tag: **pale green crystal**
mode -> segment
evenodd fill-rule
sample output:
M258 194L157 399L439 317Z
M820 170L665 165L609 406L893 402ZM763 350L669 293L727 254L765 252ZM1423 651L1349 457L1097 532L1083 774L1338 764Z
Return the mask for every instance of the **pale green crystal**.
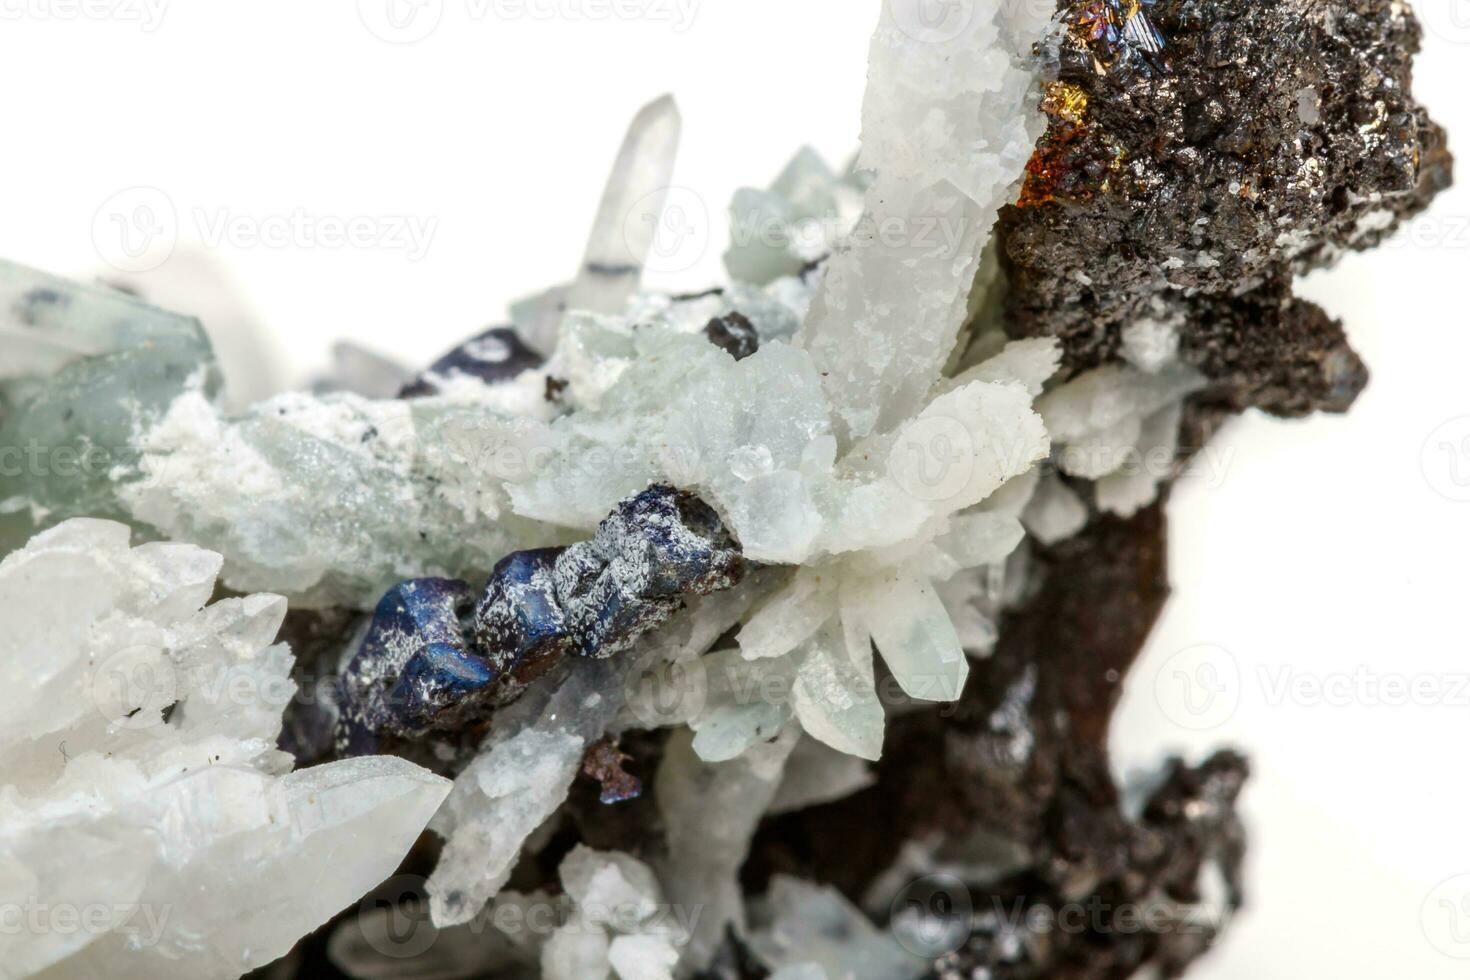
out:
M71 516L122 517L113 484L135 475L134 441L138 431L160 416L190 386L211 398L219 384L211 348L198 321L157 309L107 287L80 285L0 260L0 339L5 351L0 378L0 510L10 516L0 524L0 554L20 546L33 531Z
M740 188L729 207L733 241L724 258L730 277L741 282L764 285L781 278L799 274L808 264L825 257L836 240L849 232L862 211L863 179L852 173L840 178L812 148L806 146L793 158L768 191Z
M483 577L504 554L522 547L561 543L555 528L535 527L508 514L497 474L501 460L525 442L520 428L492 411L448 405L439 400L372 401L353 395L284 395L259 405L237 419L227 418L199 392L188 392L138 440L140 478L119 491L130 515L173 538L198 542L226 556L224 580L239 591L269 587L303 605L343 604L368 609L397 580L423 576Z

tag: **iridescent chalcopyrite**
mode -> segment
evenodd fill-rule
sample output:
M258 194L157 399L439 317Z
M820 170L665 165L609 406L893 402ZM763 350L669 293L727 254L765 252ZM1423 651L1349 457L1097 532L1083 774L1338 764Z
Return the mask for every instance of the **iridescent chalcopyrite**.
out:
M672 100L651 103L631 125L577 273L418 371L347 344L319 385L240 409L227 398L237 365L217 360L203 326L126 294L0 263L0 910L103 909L88 929L0 928L0 977L271 977L801 980L1178 976L1211 947L1243 896L1244 835L1235 808L1249 767L1228 750L1195 767L1170 759L1125 808L1105 747L1122 686L1169 593L1164 508L1171 484L1226 418L1252 407L1283 417L1348 410L1368 376L1337 320L1292 293L1294 277L1379 243L1450 183L1445 137L1410 94L1418 25L1396 0L1096 0L1041 6L980 0L959 30L890 0L873 41L861 154L841 172L804 149L769 188L736 195L725 285L677 296L643 290L680 134ZM1157 928L1051 928L1065 907L1165 910Z

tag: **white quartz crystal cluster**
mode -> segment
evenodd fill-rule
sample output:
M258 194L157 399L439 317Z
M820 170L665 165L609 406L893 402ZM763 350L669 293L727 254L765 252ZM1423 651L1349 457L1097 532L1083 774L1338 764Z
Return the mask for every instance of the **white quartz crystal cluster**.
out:
M130 450L82 502L44 483L0 493L0 514L43 519L68 507L122 518L173 544L131 545L124 525L78 519L42 535L0 567L0 901L107 908L98 929L19 939L0 931L0 975L233 977L269 961L388 876L426 824L445 842L427 890L435 935L410 970L389 953L392 910L369 910L337 929L330 954L353 977L473 977L497 968L559 980L665 980L704 966L733 926L781 980L894 980L924 967L831 890L785 878L753 904L736 880L762 817L838 798L869 785L889 712L961 696L971 659L990 653L996 613L1025 589L1026 551L1078 534L1095 509L1129 515L1153 500L1174 462L1182 401L1202 382L1177 360L1177 324L1141 322L1126 335L1127 362L1059 381L1060 347L1046 338L1009 342L996 321L991 230L1043 126L1031 48L1047 27L1045 5L978 0L937 26L908 0L888 0L874 42L860 158L843 174L803 150L769 190L740 192L733 207L728 287L692 297L639 292L638 267L656 241L622 232L630 214L662 202L680 125L671 101L656 102L634 121L577 278L515 307L515 327L547 360L501 385L464 379L417 400L384 397L398 376L375 361L368 390L283 395L238 414L221 407L209 368L170 372L150 401L94 420ZM407 577L446 576L480 581L508 552L584 540L620 501L656 482L695 492L718 512L755 568L736 589L693 601L668 624L611 661L565 661L500 710L452 785L395 758L365 758L297 772L275 746L291 688L291 652L273 644L286 601L264 595L207 605L217 580L241 594L270 589L299 606L370 610L387 587ZM578 848L563 859L550 893L507 890L521 860L556 832L587 752L599 740L642 729L673 729L652 780L663 842L638 856ZM194 356L195 331L84 291L94 325L61 345L28 348L0 382L71 370L101 350L151 385L132 341L140 323L179 340L181 364ZM709 340L706 325L736 313L755 330L759 350L739 360ZM498 912L541 908L556 914L550 930L505 929ZM1 279L35 317L52 308L32 282ZM56 424L45 405L4 417L0 424ZM875 650L898 688L881 692ZM0 337L21 336L27 323L0 321Z
M390 875L448 793L447 781L397 758L363 758L292 772L292 759L276 749L283 709L294 693L289 649L273 643L285 613L285 601L269 594L210 602L220 557L187 545L131 544L128 527L78 518L59 525L0 562L0 913L0 977L231 979L284 955L300 939Z

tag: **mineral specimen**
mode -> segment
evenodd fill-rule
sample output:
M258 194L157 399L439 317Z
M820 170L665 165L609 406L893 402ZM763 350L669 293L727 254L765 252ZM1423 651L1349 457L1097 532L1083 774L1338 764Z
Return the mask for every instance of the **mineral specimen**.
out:
M232 977L284 957L265 976L719 980L944 980L1179 976L1214 943L1245 895L1238 803L1249 765L1230 750L1123 788L1112 776L1106 735L1124 683L1169 595L1165 509L1171 484L1226 416L1255 406L1283 417L1348 409L1367 377L1338 323L1292 294L1292 277L1378 242L1449 183L1445 138L1409 94L1418 26L1396 0L1065 0L1059 9L981 0L937 19L890 0L873 39L861 154L841 173L803 149L769 188L736 194L724 286L671 296L641 289L676 152L681 119L669 98L649 104L629 127L578 271L418 373L346 345L335 379L237 411L220 401L214 357L197 324L122 296L0 263L0 664L0 909L92 905L107 912L93 931L0 930L0 975ZM1125 930L1118 916L1147 905L1152 926Z

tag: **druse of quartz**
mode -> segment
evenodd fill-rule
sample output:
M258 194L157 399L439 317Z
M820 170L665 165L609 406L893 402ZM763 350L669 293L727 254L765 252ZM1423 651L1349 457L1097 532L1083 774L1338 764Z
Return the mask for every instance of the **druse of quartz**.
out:
M0 886L0 906L25 913L32 927L0 932L0 973L5 976L233 978L275 959L391 873L448 793L446 781L403 760L383 757L342 761L292 773L293 759L276 749L284 706L295 694L290 650L273 642L286 612L285 600L267 594L209 603L221 564L219 556L183 544L132 545L125 525L78 518L51 529L0 562ZM86 927L64 928L59 915L73 915Z
M1034 101L1035 76L1029 68L1032 47L1052 14L1042 5L983 0L936 25L915 3L885 3L870 51L869 84L863 110L863 143L857 166L876 175L866 192L866 211L855 232L834 254L798 340L813 356L835 410L836 433L844 447L876 431L888 429L917 412L939 378L968 314L973 282L999 206L1005 203L1041 130L1037 116L1024 108Z
M1417 27L1405 4L1165 0L932 5L886 0L872 44L860 156L841 170L804 148L768 187L735 195L724 286L677 296L642 289L682 127L671 98L639 112L613 166L580 268L420 371L344 345L333 378L240 410L222 400L214 357L198 324L123 295L0 264L0 910L97 909L96 929L0 931L0 977L235 977L287 955L270 976L381 978L603 980L1021 980L1182 974L1243 902L1242 758L1226 750L1195 767L1169 760L1147 790L1124 795L1108 757L1108 727L1124 681L1169 593L1165 509L1171 485L1226 417L1252 406L1283 416L1347 409L1367 378L1338 323L1291 294L1291 277L1378 241L1449 182L1444 136L1409 94ZM1058 933L1047 918L1076 903L1165 909L1178 929L1139 932L1108 921ZM367 895L315 941L297 941Z

